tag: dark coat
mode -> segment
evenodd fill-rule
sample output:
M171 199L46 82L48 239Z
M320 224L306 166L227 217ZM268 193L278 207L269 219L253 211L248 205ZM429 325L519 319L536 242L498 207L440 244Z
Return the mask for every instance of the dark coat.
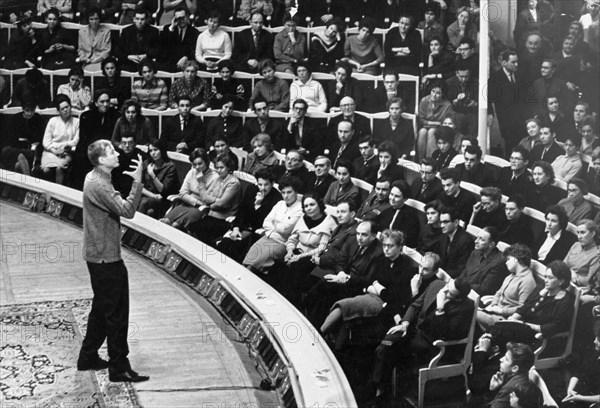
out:
M232 224L233 227L237 227L241 230L254 231L257 229L261 228L264 220L276 203L282 200L282 196L278 190L274 188L264 197L260 206L257 210L254 203L258 189L254 184L250 184L247 188L243 195L242 201L239 207L239 211Z
M416 177L411 185L411 198L417 200L426 204L431 201L438 199L444 195L443 188L440 179L434 178L432 182L428 183L424 191L422 191L423 183L421 177Z
M197 147L206 148L206 131L201 117L193 115L189 116L187 124L183 131L181 129L181 115L179 114L174 117L164 117L163 129L160 138L165 144L168 151L176 151L176 145L184 141L188 146L187 151L190 152Z
M298 135L301 144L297 144L295 130L292 128L290 132L290 121L287 121L284 126L283 137L278 147L276 144L276 149L284 148L288 150L292 149L303 148L308 151L306 159L313 162L315 157L323 153L325 146L323 139L317 129L318 125L316 121L309 117L304 117L303 124L300 135ZM300 127L298 127L296 132L300 132Z
M566 256L573 244L577 242L577 238L572 234L564 230L559 238L556 243L552 246L544 261L539 261L546 265L554 260L563 260ZM533 258L537 258L539 250L545 241L547 237L547 233L543 232L538 238L535 245L535 249L533 252Z
M356 213L356 217L363 219L367 216L378 216L382 214L386 210L390 207L389 200L385 200L384 202L380 202L377 198L375 189L374 188L364 201Z
M355 236L351 236L346 241L342 247L333 269L336 274L343 271L351 276L350 280L347 282L348 288L353 288L355 291L355 295L362 293L362 289L367 286L368 276L372 262L379 257L383 256L381 243L377 240L372 242L362 255L359 255L359 246Z
M377 155L373 155L365 164L365 162L362 156L356 158L352 161L354 172L354 177L362 180L372 185L376 184L378 170L380 165L379 160Z
M379 223L383 230L384 229L389 228L395 230L399 230L403 232L405 236L405 245L411 248L416 248L418 243L419 230L420 230L419 214L417 210L407 205L403 205L399 210L390 207L382 212L379 218ZM391 223L397 211L399 212L392 225Z
M473 206L477 201L475 195L467 190L461 189L459 193L456 197L449 196L446 194L441 194L440 199L446 207L452 207L456 209L459 213L459 218L467 224L470 219L472 212Z
M320 256L319 267L324 268L333 268L333 266L337 261L338 256L343 246L351 237L355 236L357 224L359 223L355 220L349 224L338 225L333 231L325 251Z
M406 38L402 39L398 29L392 29L388 32L384 46L384 52L386 56L385 61L386 67L392 67L402 73L419 75L418 66L422 59L422 43L420 33L416 30L410 30L407 34ZM411 50L408 56L396 56L392 49L396 47L407 47Z
M209 145L214 145L215 137L219 135L224 135L230 147L241 147L243 142L242 141L243 136L242 131L242 118L235 116L222 117L224 116L220 115L210 119L208 124L206 133L207 137L206 143Z
M234 47L232 55L232 60L239 70L247 72L256 72L256 69L247 64L248 60L253 59L260 61L266 59L274 60L273 50L274 38L272 34L262 28L258 34L258 47L255 47L252 31L251 29L246 29L236 35Z
M483 187L495 186L497 184L500 173L499 169L496 167L487 163L480 163L471 170L467 170L463 162L455 166L455 170L459 175L461 181L471 183Z
M124 28L121 32L119 41L118 54L122 70L137 72L137 64L135 64L126 57L129 55L139 55L146 54L147 58L152 59L158 57L160 46L159 30L151 25L147 25L141 30L139 40L138 37L138 31L134 24Z
M513 222L508 222L505 229L500 231L500 241L512 245L516 243L526 244L530 248L534 248L534 242L532 226L529 217L522 215Z
M529 161L531 165L537 161L545 161L551 164L557 157L565 154L565 150L558 145L555 141L550 147L547 152L544 153L545 146L540 143L536 144L531 150L529 154Z
M282 145L283 140L282 140L285 133L284 127L282 121L277 119L269 118L266 123L265 132L270 136L272 144L274 145L277 150L280 150ZM251 143L252 138L258 134L262 133L258 118L250 118L245 121L243 131L244 135L243 144L244 149L250 152L253 150Z
M547 209L548 206L556 204L562 199L566 197L566 192L558 187L547 184L543 187L539 189L535 184L525 191L525 195L527 206L543 212Z
M413 126L412 122L401 117L399 122L395 129L392 129L389 119L379 120L375 120L373 134L377 144L385 140L389 140L396 144L399 152L399 156L402 157L403 155L410 156L410 152L414 150L415 138Z
M445 233L440 241L440 247L441 267L452 277L456 277L464 271L467 261L474 247L474 238L459 226L451 243L449 241L449 237Z
M512 178L512 171L509 166L501 169L501 171L498 183L498 187L502 190L503 194L508 196L512 195L516 193L522 194L524 197L528 196L528 191L534 188L534 185L532 177L530 173L527 169L513 181Z
M360 151L358 147L358 143L357 139L353 137L352 139L346 147L342 152L339 158L337 157L341 144L337 139L329 148L329 152L328 156L332 162L334 168L337 160L342 159L347 160L351 162L360 156Z
M464 271L459 275L469 281L471 288L481 296L492 295L500 288L504 280L509 273L505 265L505 260L502 254L495 246L486 257L481 250L473 250L468 259Z
M315 172L310 172L308 177L309 177L306 183L308 187L307 186L308 191L313 191L319 194L320 197L324 198L331 184L336 181L335 177L328 173L327 175L317 182L317 178Z
M187 57L191 61L195 60L195 50L197 38L199 34L198 30L191 25L188 26L184 35L183 40L180 40L179 35L179 28L177 27L172 31L169 30L170 24L164 26L160 36L161 44L159 62L160 67L170 72L180 71L175 64L183 57Z

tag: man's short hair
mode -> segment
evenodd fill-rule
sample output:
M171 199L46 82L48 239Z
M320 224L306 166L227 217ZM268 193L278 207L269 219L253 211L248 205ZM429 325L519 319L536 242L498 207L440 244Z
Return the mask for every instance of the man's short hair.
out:
M392 177L387 176L383 175L385 176L382 176L377 179L375 184L382 183L389 183L391 188L391 186L393 181L391 178Z
M377 220L377 216L376 216L372 218L366 218L361 221L360 224L364 223L368 223L370 226L370 233L372 234L376 234L380 231L380 227L378 222Z
M457 277L459 278L454 279L454 284L458 292L461 299L467 298L471 290L471 286L470 282L466 279L462 277Z
M497 243L499 242L499 232L497 228L493 226L487 226L481 229L486 232L490 235L490 241Z
M521 210L523 210L526 206L526 201L523 195L519 194L520 193L515 193L508 198L507 202L512 202Z
M375 141L373 137L374 136L368 135L364 135L366 136L362 136L358 143L359 145L364 143L368 143L370 147L375 147Z
M481 160L482 156L482 149L478 146L474 145L470 145L465 147L465 153L474 154L475 154L478 160Z
M529 152L525 147L518 145L514 147L513 146L512 153L520 153L524 161L529 161Z
M305 111L308 109L308 104L304 99L300 98L298 98L293 102L292 107L298 104L302 104Z
M315 158L314 162L316 162L318 160L325 160L326 163L330 168L332 164L331 159L324 155L319 155Z
M469 45L470 48L475 49L476 47L475 41L471 38L467 37L464 37L464 38L460 40L459 45L465 44Z
M454 222L455 221L460 220L460 213L458 209L454 207L449 207L443 206L440 210L440 216L444 214L446 214L450 216L450 220Z
M108 140L104 139L101 139L94 142L88 146L87 153L89 159L93 166L99 166L99 158L105 155L106 150L109 146L112 147L112 143Z
M275 174L268 168L260 168L254 175L254 176L257 180L260 179L267 180L271 183L275 183Z
M437 253L433 252L427 252L423 255L422 260L426 259L424 258L429 258L433 260L433 263L432 268L436 273L439 268L441 264L441 259L439 255Z
M511 256L515 258L522 266L529 268L531 264L532 253L530 248L526 245L517 243L508 247L504 252L505 257Z
M511 49L509 49L504 51L500 54L500 56L501 60L505 62L509 61L510 57L513 56L517 56L517 52Z
M403 112L405 109L403 101L404 100L400 97L396 96L389 99L386 104L386 109L388 109L388 111L392 104L399 104L400 107Z
M435 167L435 162L432 157L425 157L420 160L420 165Z
M339 123L338 121L338 128L341 123L349 123L351 127L351 130L354 130L354 123L351 121L346 119L342 119L342 121L341 119Z
M454 183L457 183L461 181L461 178L459 174L455 169L451 168L445 168L440 171L440 178L441 180L452 179Z
M150 11L144 6L139 5L135 7L134 11L134 15L139 14L144 14L147 19L150 17Z
M253 110L257 111L256 110L256 104L259 103L265 103L267 106L268 108L268 103L266 99L263 96L259 95L252 101L252 104Z
M512 362L513 364L519 367L518 373L528 373L530 369L534 363L534 354L532 349L529 345L522 343L508 342L506 346L506 350L511 352Z
M357 210L357 206L354 200L344 199L340 200L337 203L338 207L341 204L347 204L350 212L356 212Z
M261 61L260 61L258 65L258 72L262 74L262 71L266 68L271 67L275 72L276 66L273 60L269 59L265 59Z

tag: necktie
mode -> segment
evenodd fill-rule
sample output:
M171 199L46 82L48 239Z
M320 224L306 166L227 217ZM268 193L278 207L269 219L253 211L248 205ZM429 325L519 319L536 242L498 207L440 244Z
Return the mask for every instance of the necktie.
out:
M301 138L299 130L299 126L298 122L296 122L292 124L292 133L294 137L295 142L297 146L301 146Z
M183 41L184 34L184 30L180 28L179 31L179 40L181 44Z
M258 50L258 37L257 33L253 33L253 39L254 45L256 50Z
M510 76L510 81L513 85L515 83L514 74L511 73Z
M182 117L181 124L181 128L182 132L186 127L187 125L187 119L183 118Z

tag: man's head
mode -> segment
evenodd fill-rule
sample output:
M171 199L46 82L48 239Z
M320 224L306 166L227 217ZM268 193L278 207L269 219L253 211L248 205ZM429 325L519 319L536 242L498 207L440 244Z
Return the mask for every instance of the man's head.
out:
M94 142L88 146L87 154L90 161L94 166L102 166L110 170L118 167L119 163L118 159L119 153L115 151L115 150L112 144L109 140L102 139Z
M338 125L338 138L341 144L345 145L350 142L353 136L354 132L354 126L352 122L347 120L341 120Z
M396 93L399 81L398 82L398 77L397 73L391 72L386 72L383 77L383 81L384 87L387 93Z
M142 30L148 23L149 18L150 14L148 10L144 8L138 7L134 10L134 17L133 21L135 26L137 30Z
M482 149L478 146L468 146L465 148L464 155L465 160L464 163L466 170L475 170L480 163L482 155Z
M468 280L464 278L460 277L455 279L451 279L441 291L444 291L446 298L450 301L455 302L459 302L468 297L471 290L471 286Z
M186 28L189 24L189 13L187 8L182 6L180 6L175 9L174 15L174 19L177 24L179 28ZM209 21L213 19L209 17ZM217 17L217 25L219 21Z
M394 260L400 256L402 252L405 240L405 236L401 231L386 229L381 233L381 239L384 256L389 259Z
M366 220L359 223L357 227L356 234L357 243L358 243L360 247L368 247L376 238L379 231L379 227L377 223L373 220Z
M434 168L434 162L432 158L427 157L420 160L420 174L422 182L425 184L429 183L435 180L436 174Z
M270 193L274 185L275 177L272 171L266 168L263 168L258 170L255 174L257 181L257 185L258 189L263 195L263 197Z
M354 113L356 108L356 104L353 98L349 96L346 96L341 99L339 104L340 108L341 111L344 117L351 117Z
M456 209L452 208L442 208L440 214L440 224L442 229L442 233L449 235L455 232L459 225L459 215Z
M386 106L390 115L390 119L394 120L395 121L399 120L403 111L403 103L402 98L398 97L392 97L387 101Z
M525 374L528 373L534 362L534 355L533 351L529 345L522 343L518 343L508 342L506 348L506 354L500 359L500 372L505 375L512 376L521 373Z
M31 119L35 114L36 110L36 105L32 98L27 97L22 100L21 104L22 110L22 116L27 120Z
M419 272L424 280L432 277L438 272L441 262L440 256L433 252L426 252L423 256L419 268Z
M556 135L554 130L552 124L547 123L543 123L540 128L540 141L544 146L548 146L550 145L554 142L555 138Z
M528 150L523 147L518 145L513 148L509 159L510 163L511 170L515 173L519 173L526 169L526 168L529 163L529 154Z
M494 227L487 226L480 230L476 237L474 246L476 250L484 251L488 251L497 246L498 238L498 230Z
M302 120L305 116L307 112L308 108L308 105L306 101L302 99L296 99L293 104L292 109L292 115L298 120Z
M379 202L388 202L392 182L390 178L385 176L379 178L376 182L375 187L375 194Z
M460 189L460 178L457 172L453 169L449 168L444 168L440 173L440 177L442 182L442 186L444 191L446 195L450 196L454 196L459 193Z
M361 155L364 160L366 160L370 158L374 155L375 144L374 140L372 136L363 136L359 141L358 147Z
M410 188L407 182L403 180L397 180L392 183L390 188L389 197L389 203L393 209L398 209L402 207L410 196Z
M525 44L525 47L530 54L534 54L540 51L542 46L542 39L540 35L536 33L532 33L527 36Z
M511 50L507 50L501 53L501 64L504 69L509 72L513 73L517 72L518 68L518 57L515 51Z
M463 38L460 43L458 49L457 48L458 53L463 60L465 60L469 58L474 55L476 46L474 41L470 38Z
M339 225L349 224L353 221L356 215L356 209L355 205L352 201L348 200L343 200L338 202L336 210L336 217Z
M324 177L328 174L331 169L331 161L328 157L321 155L316 157L314 164L314 171L316 176L320 178Z
M589 105L585 102L579 101L575 106L573 113L573 118L576 123L578 123L582 121L584 117L588 115L589 109Z
M107 90L97 89L94 93L94 102L95 106L99 113L103 115L107 112L110 105L110 96Z
M285 162L285 167L287 171L292 171L298 169L304 165L303 161L304 159L303 154L299 151L295 149L289 151L286 155Z
M189 95L183 95L178 97L177 102L177 106L179 114L184 118L188 118L191 112L192 103L190 98Z
M501 202L502 198L502 194L501 190L495 187L483 187L480 192L480 199L482 207L485 212L490 213L496 210L499 206Z
M123 152L127 155L129 155L134 152L134 150L136 145L135 140L135 135L131 132L129 132L122 135L119 146Z
M455 72L457 78L459 82L459 83L463 84L467 82L470 79L471 75L471 70L468 68L463 66L462 69L457 69Z
M526 205L525 198L520 194L516 193L508 198L508 200L505 206L505 214L508 221L515 221L519 219Z
M564 38L562 45L562 49L563 53L567 55L571 55L573 52L575 45L576 42L575 37L569 35Z
M252 31L256 32L257 33L263 28L263 24L264 20L263 15L260 13L256 12L251 16L250 23Z
M264 121L266 121L269 117L269 107L267 102L261 95L253 100L253 109L259 120Z

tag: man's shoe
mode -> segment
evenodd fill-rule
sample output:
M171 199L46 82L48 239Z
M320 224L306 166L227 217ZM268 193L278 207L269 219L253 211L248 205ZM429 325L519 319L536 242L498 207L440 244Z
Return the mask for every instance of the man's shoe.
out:
M112 382L143 382L149 380L150 376L141 375L131 369L125 371L117 373L109 373L109 380Z
M105 369L109 367L109 363L105 360L104 360L99 357L95 359L79 359L77 363L77 369L80 371L96 370L100 370Z

